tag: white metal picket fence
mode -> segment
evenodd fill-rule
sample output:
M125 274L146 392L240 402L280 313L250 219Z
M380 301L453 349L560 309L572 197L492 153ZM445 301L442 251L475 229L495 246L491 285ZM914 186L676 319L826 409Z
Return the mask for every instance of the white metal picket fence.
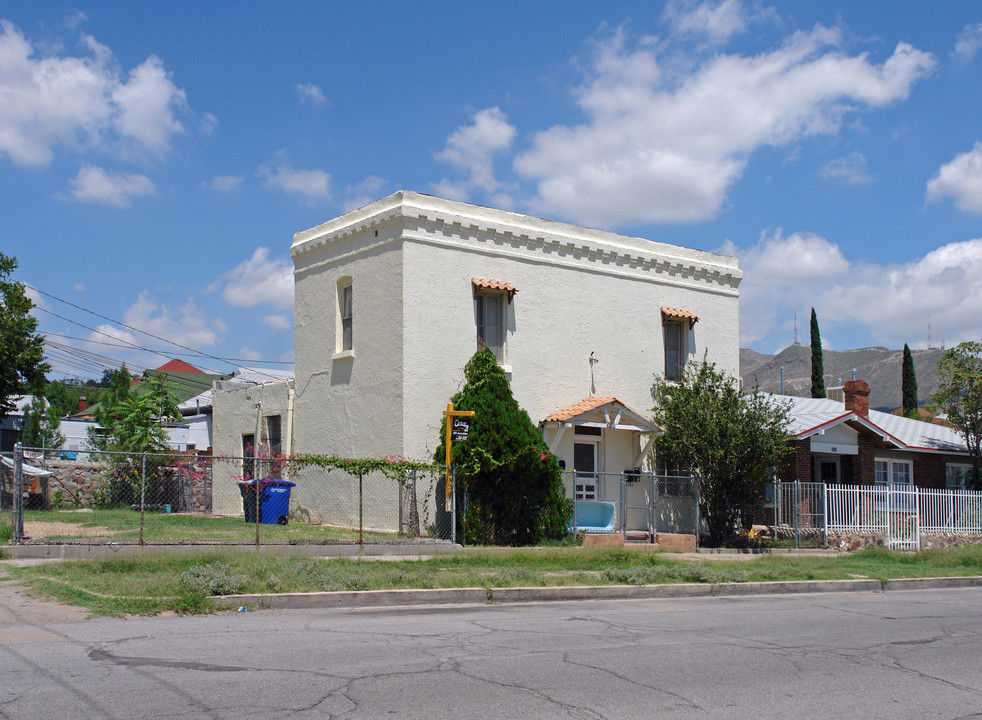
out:
M982 535L982 491L925 489L908 486L852 486L826 485L825 490L825 534L848 533L882 535L891 549L919 550L921 536L951 534Z

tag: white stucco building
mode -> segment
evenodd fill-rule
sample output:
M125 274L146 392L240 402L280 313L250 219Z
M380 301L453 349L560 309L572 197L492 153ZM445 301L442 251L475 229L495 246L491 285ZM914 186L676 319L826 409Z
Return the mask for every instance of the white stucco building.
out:
M634 416L647 414L653 377L703 354L733 376L738 373L738 290L741 274L735 258L403 191L295 235L291 251L295 266L295 394L294 449L363 458L395 454L428 459L436 445L441 412L463 381L463 368L482 340L497 353L519 403L537 423L558 416L544 427L549 444L569 468L574 466L574 447L581 439L592 447L595 470L619 471L639 464L643 428ZM579 416L560 412L593 395L617 398L604 417L602 407L591 407ZM595 426L580 435L568 431L578 418ZM634 408L631 421L617 407Z

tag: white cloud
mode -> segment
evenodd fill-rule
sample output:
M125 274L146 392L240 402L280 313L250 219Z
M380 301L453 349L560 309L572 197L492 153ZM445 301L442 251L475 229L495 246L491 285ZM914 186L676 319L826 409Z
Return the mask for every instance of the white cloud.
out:
M445 149L435 155L437 159L467 173L468 177L466 185L456 186L461 190L474 187L490 192L500 187L500 183L496 180L493 167L493 158L496 153L508 149L514 139L517 130L509 123L505 114L496 106L479 111L473 115L471 125L461 126L448 138Z
M320 87L314 84L297 84L295 87L301 102L310 102L316 104L323 104L327 103L327 98Z
M531 149L515 158L516 172L537 182L537 194L529 205L539 214L558 215L591 225L616 226L653 222L698 222L714 217L723 206L728 190L741 175L751 154L762 147L787 145L809 136L838 133L843 116L867 108L881 107L905 98L914 82L933 71L934 57L902 42L883 64L873 64L865 54L850 56L839 49L840 31L818 25L811 31L792 34L780 48L752 56L712 53L685 74L676 73L671 65L661 66L655 47L628 48L622 31L598 45L585 84L577 90L577 101L589 120L578 126L559 125L535 134Z
M124 323L148 333L162 337L172 342L196 349L214 346L227 328L219 321L209 321L193 299L189 299L179 307L157 302L148 291L142 291L133 305L125 311L123 318ZM140 339L139 345L158 345L151 339ZM173 352L165 347L164 352ZM138 338L147 338L141 334Z
M208 112L203 115L200 126L202 134L208 136L212 134L219 124L219 119L213 114Z
M291 326L288 318L282 315L267 315L262 318L262 322L270 328L274 330L282 331L289 330Z
M137 147L161 154L169 147L170 136L183 131L183 127L176 117L175 111L186 108L185 93L171 81L170 74L165 71L161 60L151 55L147 60L131 71L128 81L115 87L112 96L117 108L114 124L123 137L136 143Z
M852 185L873 183L875 179L867 170L867 159L862 153L854 152L847 156L830 161L820 169L820 175L825 178L841 180Z
M89 36L82 36L82 51L76 56L62 56L52 52L42 55L12 22L0 21L0 133L0 155L6 154L14 163L23 166L44 166L52 161L54 146L61 145L77 149L108 143L126 152L159 154L167 149L171 136L182 129L176 114L185 109L184 92L171 81L160 60L153 55L133 70L125 81L110 50Z
M258 175L263 178L267 187L271 189L278 189L288 193L302 195L310 204L320 200L331 200L330 175L324 171L318 169L312 170L297 170L288 165L282 164L274 170L264 165L259 168Z
M957 36L955 45L952 54L955 59L960 62L967 63L973 60L982 46L982 23L966 26Z
M667 3L663 16L677 35L692 35L704 37L715 43L723 43L733 35L742 32L746 29L748 20L743 4L738 0L722 0L718 2L706 2L696 3L689 0L678 0Z
M962 212L982 215L982 142L977 142L971 151L958 155L951 161L940 168L938 174L927 183L926 198L928 202L939 202L950 197Z
M929 318L934 337L952 343L982 337L982 239L948 244L908 263L882 264L848 261L837 245L819 236L797 233L784 238L779 232L769 236L764 234L755 246L742 251L731 244L723 250L738 255L745 276L740 288L741 346L746 347L761 340L790 321L791 309L815 307L825 329L826 325L863 326L876 342L895 347L907 342L914 345L925 336Z
M75 283L72 288L79 292L87 292L88 288L85 284L81 283Z
M268 302L278 309L292 308L294 295L293 270L292 263L286 258L269 258L269 248L259 246L248 260L242 262L230 271L221 276L218 285L224 285L222 296L227 303L234 306L249 307Z
M152 181L144 175L120 173L108 173L101 167L87 165L80 170L76 177L69 181L72 198L85 202L95 202L118 207L127 206L134 198L156 194L156 189Z
M248 361L257 361L261 360L261 355L256 351L248 346L244 346L239 350L238 355L241 358Z
M384 190L388 184L386 180L377 176L370 176L356 185L352 186L348 186L346 193L347 197L341 206L345 212L362 207L378 199L383 196Z
M217 176L207 185L212 189L221 192L229 192L238 190L244 180L243 176Z

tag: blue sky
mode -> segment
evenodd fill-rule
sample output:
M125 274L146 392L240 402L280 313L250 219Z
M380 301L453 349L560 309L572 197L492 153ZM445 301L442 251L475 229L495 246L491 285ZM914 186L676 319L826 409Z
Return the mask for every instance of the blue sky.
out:
M60 373L97 378L106 362L153 368L172 355L214 370L292 360L292 234L399 189L409 189L739 256L745 277L741 290L741 346L772 353L791 343L794 307L805 342L809 308L817 308L825 347L903 346L939 345L982 336L982 6L968 2L624 2L461 3L51 2L0 4L0 249L19 258L15 278L37 289L38 316ZM195 357L158 337L205 354Z

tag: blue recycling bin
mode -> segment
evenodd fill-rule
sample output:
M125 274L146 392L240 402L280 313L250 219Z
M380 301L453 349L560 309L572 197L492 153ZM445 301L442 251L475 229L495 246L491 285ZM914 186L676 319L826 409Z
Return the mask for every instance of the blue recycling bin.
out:
M256 499L255 495L257 482L259 483L259 522L263 524L275 524L286 525L288 521L291 488L295 486L294 482L278 479L263 479L258 481L254 480L242 481L238 483L243 502L244 519L246 523L256 523Z

